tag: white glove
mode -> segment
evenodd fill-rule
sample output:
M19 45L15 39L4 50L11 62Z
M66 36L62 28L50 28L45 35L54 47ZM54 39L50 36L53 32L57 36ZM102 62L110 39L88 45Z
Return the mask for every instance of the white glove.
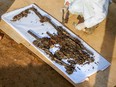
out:
M85 29L85 27L86 27L84 23L79 23L81 24L77 24L75 27L76 29L81 30Z

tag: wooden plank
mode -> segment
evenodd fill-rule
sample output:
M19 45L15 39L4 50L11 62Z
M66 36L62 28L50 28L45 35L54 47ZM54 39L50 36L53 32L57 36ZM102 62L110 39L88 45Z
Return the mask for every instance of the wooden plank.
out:
M35 49L35 47L32 46L31 44L29 44L29 42L25 40L24 38L22 38L22 36L19 35L16 31L14 31L15 30L9 27L8 25L5 24L5 23L1 24L2 26L7 26L7 28L4 27L5 29L2 28L3 31L6 32L10 37L13 38L17 43L21 43L33 52L44 61L57 71L58 71L63 77L66 78L68 81L71 82L74 86L77 86L77 84L74 83L74 82L72 82L72 80L70 80L70 78L67 77L63 72L61 72L61 70L52 64L48 59L46 59L47 58L38 52L38 50L37 49ZM4 25L3 24L4 24ZM9 28L8 27L9 27Z
M9 35L14 41L16 41L17 43L20 44L20 43L23 44L24 46L27 47L28 49L31 50L33 53L35 53L40 59L42 59L43 61L46 62L48 65L50 65L52 68L55 69L57 72L60 73L64 78L67 79L69 82L72 83L74 86L77 86L77 84L75 84L72 80L70 80L70 78L67 77L63 72L62 73L61 70L52 64L50 61L46 59L46 57L39 53L38 50L36 49L32 45L30 45L30 43L23 38L22 38L22 36L19 35L15 30L11 28L9 25L6 24L5 22L2 20L2 23L1 24L2 24L2 26L0 26L2 31L4 31L7 35ZM3 24L2 23L3 23ZM4 27L4 28L3 28Z
M50 62L51 61L46 60L46 58L41 54L36 50L38 49L36 49L32 46L23 38L13 29L7 24L2 20L0 22L0 29L13 39L15 41L19 44L23 44L25 46L34 53L41 59L44 61L59 73L66 79L74 85L76 86L77 85L73 83L64 73L60 72L61 71ZM6 7L3 9L0 8L0 11L2 14L0 14L1 16L3 13L7 12L11 12L9 11L15 10L19 8L23 7L32 3L34 3L38 4L38 1L36 0L35 1L29 0L14 0L16 1L11 0L12 2L12 4L8 5L10 4L6 4ZM8 7L9 5L9 9Z
M13 39L15 41L19 44L21 43L21 41L22 37L15 31L7 24L2 20L0 24L0 29Z

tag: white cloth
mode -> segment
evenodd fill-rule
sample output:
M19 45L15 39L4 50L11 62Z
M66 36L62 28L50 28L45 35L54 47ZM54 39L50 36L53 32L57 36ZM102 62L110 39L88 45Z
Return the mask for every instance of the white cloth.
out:
M75 26L75 28L79 30L83 30L85 28L85 24L83 23L81 23Z
M85 27L89 28L103 21L106 17L108 10L109 2L110 0L65 0L65 2L66 4L66 1L69 1L70 2L69 9L70 13L75 14L82 15L83 16L85 21L84 20Z

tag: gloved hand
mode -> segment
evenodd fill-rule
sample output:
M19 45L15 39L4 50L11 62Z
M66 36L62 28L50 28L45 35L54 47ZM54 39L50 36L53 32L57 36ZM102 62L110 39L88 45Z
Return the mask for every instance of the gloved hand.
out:
M86 27L84 23L82 23L75 25L75 28L79 30L84 30L85 28Z

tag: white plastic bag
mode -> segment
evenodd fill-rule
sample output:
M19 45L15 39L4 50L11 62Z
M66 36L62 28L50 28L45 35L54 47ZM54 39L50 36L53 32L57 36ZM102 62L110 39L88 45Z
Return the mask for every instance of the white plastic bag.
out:
M109 3L110 0L72 0L74 1L70 0L64 0L66 1L70 1L69 9L70 13L75 14L82 15L83 16L85 21L84 20L85 27L89 28L92 27L101 22L105 19L108 11L108 7Z

